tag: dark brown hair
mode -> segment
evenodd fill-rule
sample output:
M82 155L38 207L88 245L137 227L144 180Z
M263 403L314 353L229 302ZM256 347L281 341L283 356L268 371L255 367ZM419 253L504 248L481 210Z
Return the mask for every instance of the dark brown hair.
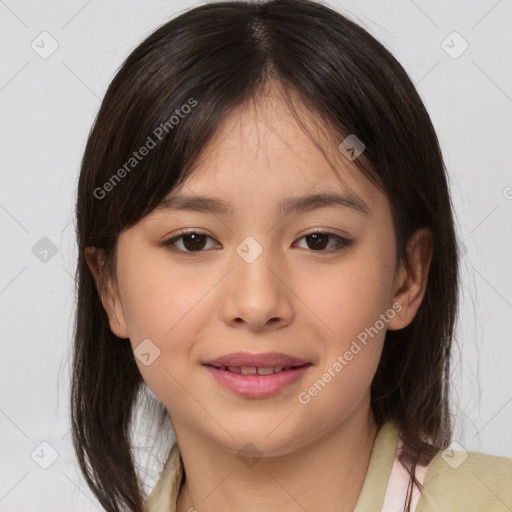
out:
M78 246L77 297L71 400L73 442L85 480L107 512L144 510L142 484L135 467L130 433L135 405L144 385L129 341L114 336L84 256L86 246L104 249L107 273L114 276L117 236L153 210L173 188L185 179L201 151L227 113L260 95L269 81L279 84L291 108L299 104L318 116L340 142L350 133L365 143L365 152L354 162L368 178L387 194L393 213L398 261L407 264L406 242L417 229L426 227L432 231L434 249L425 297L412 323L401 331L387 331L381 360L371 386L371 405L378 427L388 420L396 421L405 442L404 464L413 473L416 462L427 463L437 451L449 445L452 434L448 397L451 348L457 311L459 272L459 258L446 173L436 134L428 114L408 75L389 51L360 26L320 3L304 0L271 0L264 2L222 2L203 5L187 11L156 30L128 56L108 88L89 136L81 165L76 204L76 226ZM127 166L135 151L147 143L150 136L155 144L145 157ZM412 493L411 479L406 507Z

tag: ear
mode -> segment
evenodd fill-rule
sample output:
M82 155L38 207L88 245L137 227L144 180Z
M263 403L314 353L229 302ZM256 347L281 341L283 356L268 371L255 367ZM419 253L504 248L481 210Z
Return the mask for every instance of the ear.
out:
M122 305L117 287L112 283L112 276L106 274L104 253L104 249L99 249L95 247L86 247L84 254L87 265L93 276L100 299L109 319L110 328L115 335L121 338L129 338L127 325Z
M409 272L402 264L398 270L394 285L393 304L397 313L388 323L388 330L398 330L403 328L410 324L414 318L425 294L433 251L432 232L427 228L423 228L415 232L410 238L408 243L407 250L410 266ZM401 310L397 305L400 304Z

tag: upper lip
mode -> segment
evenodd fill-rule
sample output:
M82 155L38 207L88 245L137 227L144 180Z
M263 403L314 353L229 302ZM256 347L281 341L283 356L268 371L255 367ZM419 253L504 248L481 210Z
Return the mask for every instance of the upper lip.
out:
M308 361L292 356L283 353L273 352L258 354L253 354L246 352L240 352L236 353L228 354L215 359L206 361L203 364L220 368L221 367L273 367L280 366L284 367L291 366L301 366L308 363Z

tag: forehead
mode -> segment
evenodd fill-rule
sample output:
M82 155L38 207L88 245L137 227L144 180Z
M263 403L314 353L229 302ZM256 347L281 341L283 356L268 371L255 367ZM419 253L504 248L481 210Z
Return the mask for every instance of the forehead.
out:
M281 211L288 205L283 203L283 197L295 197L318 193L339 193L368 205L370 210L386 206L386 198L353 162L349 161L338 149L340 142L319 119L299 104L294 105L304 127L301 126L279 93L273 91L255 101L249 101L226 116L201 152L185 182L170 193L166 199L178 195L208 195L222 198L231 205L243 206L258 203L275 203Z

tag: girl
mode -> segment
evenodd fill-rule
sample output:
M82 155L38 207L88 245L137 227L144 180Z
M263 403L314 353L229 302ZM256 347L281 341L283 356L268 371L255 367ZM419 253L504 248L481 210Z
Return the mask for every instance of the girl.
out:
M267 2L221 2L196 7L162 26L131 53L109 87L86 145L77 196L78 294L71 407L75 448L83 474L105 511L300 511L318 512L500 510L512 507L512 459L447 449L453 433L448 402L450 358L458 296L458 252L444 163L430 118L405 71L386 49L361 28L327 7L308 0L271 0ZM151 398L159 407L152 420L163 429L168 420L177 441L165 449L165 466L148 498L134 461L132 431L135 413Z

